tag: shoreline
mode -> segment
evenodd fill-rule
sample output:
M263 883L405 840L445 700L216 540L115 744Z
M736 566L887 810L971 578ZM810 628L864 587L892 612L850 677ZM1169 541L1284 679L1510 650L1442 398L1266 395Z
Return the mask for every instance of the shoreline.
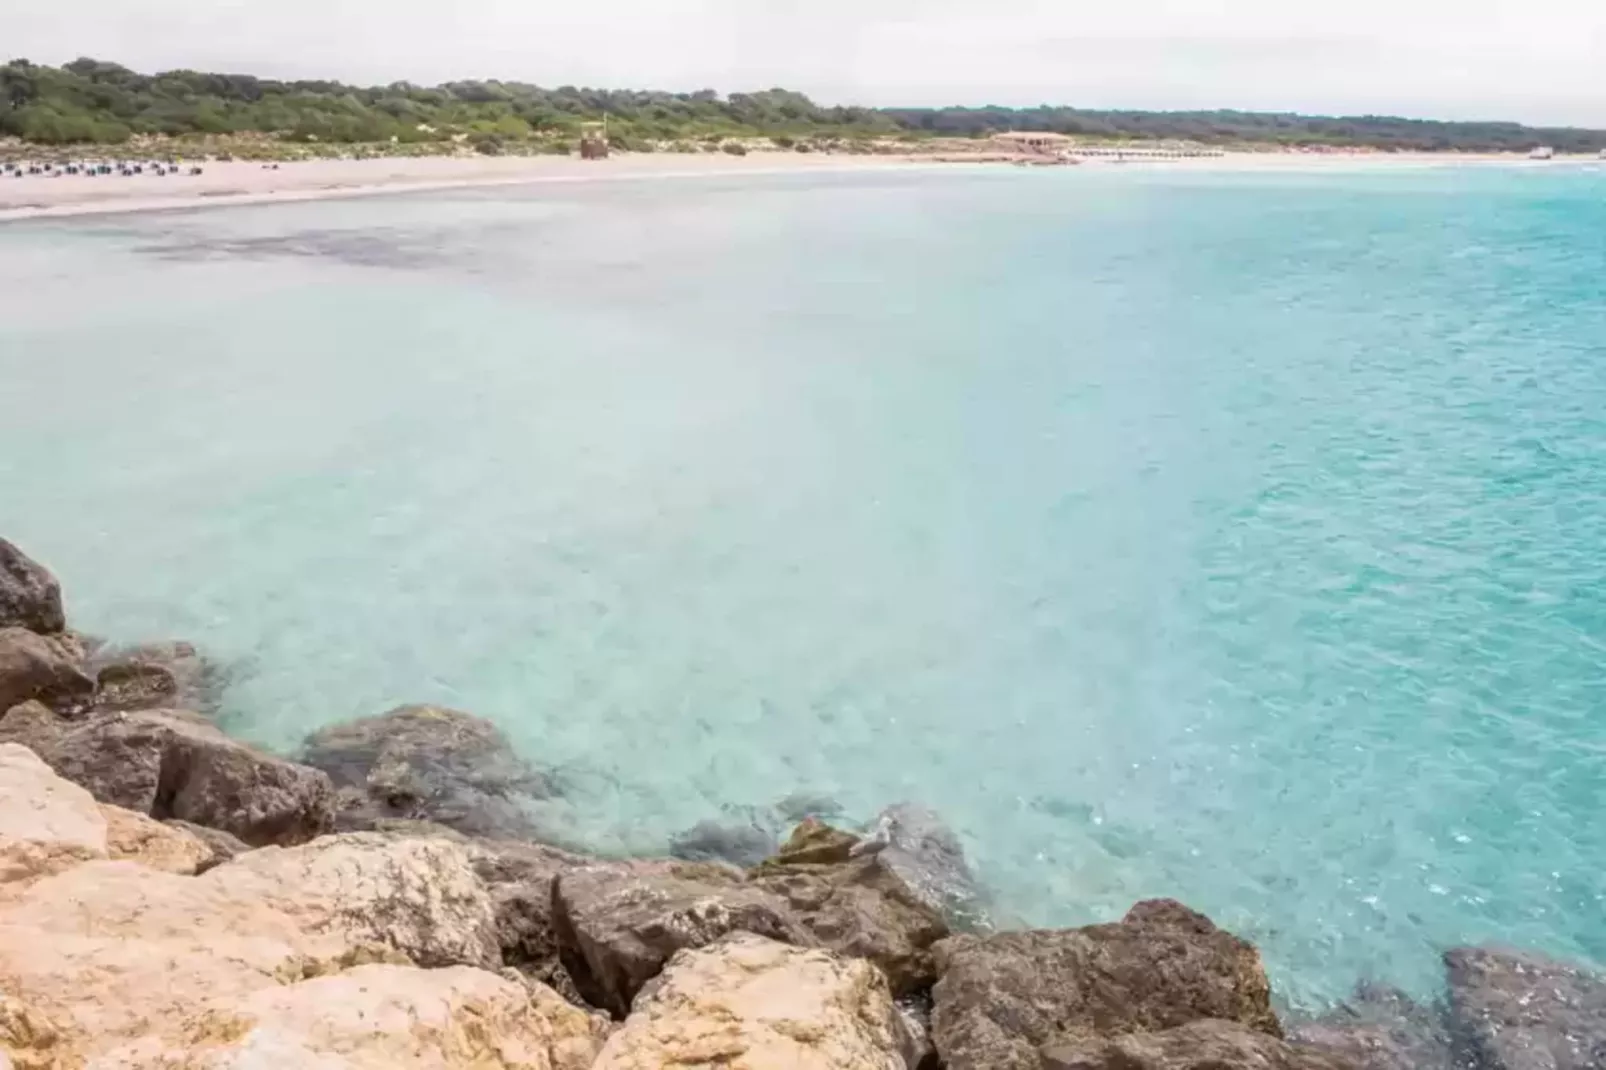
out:
M618 155L604 161L583 161L574 157L417 157L305 160L270 167L247 161L207 162L201 175L148 176L25 176L0 179L0 223L134 213L193 210L207 207L253 205L551 183L812 174L857 174L896 170L930 171L962 166L992 170L1068 166L1109 169L1276 173L1464 167L1575 168L1606 164L1593 157L1568 157L1545 161L1495 154L1415 153L1411 154L1240 152L1211 157L1175 159L1087 159L1058 164L1033 157L1003 158L990 154L805 155L775 152L744 156L661 154Z

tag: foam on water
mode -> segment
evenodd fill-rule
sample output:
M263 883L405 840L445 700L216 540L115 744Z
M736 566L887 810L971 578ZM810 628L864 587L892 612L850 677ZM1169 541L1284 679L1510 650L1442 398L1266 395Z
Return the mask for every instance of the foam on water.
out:
M955 825L1006 916L1051 925L1109 917L1143 894L1176 894L1261 943L1280 990L1300 1004L1338 996L1362 973L1430 990L1439 946L1486 938L1606 960L1606 568L1606 179L1601 173L1475 170L1260 176L1089 171L623 183L250 208L0 229L0 529L62 573L79 627L120 637L191 637L235 663L228 727L285 748L315 726L413 700L449 703L497 719L530 757L560 769L567 793L544 817L563 835L605 849L652 850L695 821L800 791L830 795L861 816L904 797L934 805Z

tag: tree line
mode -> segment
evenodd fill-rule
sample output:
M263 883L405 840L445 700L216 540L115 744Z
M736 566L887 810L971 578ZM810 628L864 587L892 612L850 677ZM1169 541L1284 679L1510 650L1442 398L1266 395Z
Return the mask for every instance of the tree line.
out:
M1229 111L1177 112L1104 111L1059 107L878 108L819 105L801 93L780 89L723 95L711 90L688 93L539 86L507 81L459 81L428 87L402 82L368 88L321 80L284 81L244 75L175 70L146 76L115 63L85 58L54 68L18 59L0 66L0 134L43 145L120 144L137 135L258 135L289 142L361 143L445 141L463 135L501 140L573 138L585 123L608 117L610 138L623 148L657 142L767 135L784 144L803 138L980 137L1012 130L1040 130L1105 139L1182 139L1211 144L1327 145L1402 150L1523 151L1544 143L1566 153L1606 150L1606 130L1529 128L1516 123L1427 121L1373 116L1336 118Z

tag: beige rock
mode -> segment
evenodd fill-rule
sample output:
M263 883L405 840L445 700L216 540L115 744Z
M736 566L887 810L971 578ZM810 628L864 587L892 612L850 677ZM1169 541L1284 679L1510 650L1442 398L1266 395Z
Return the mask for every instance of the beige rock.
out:
M90 1056L152 1033L159 1037L205 1008L235 1006L262 989L337 971L356 962L405 956L419 963L495 965L495 929L489 899L461 847L440 841L334 836L300 848L257 850L197 877L177 876L125 861L90 861L31 882L0 907L0 990L16 996L68 1034L72 1051Z
M548 989L520 984L481 970L462 968L427 970L395 965L371 965L287 986L262 989L238 1001L188 1016L173 1038L147 1038L90 1062L88 1070L253 1070L260 1067L327 1070L442 1070L459 1067L477 1070L587 1070L601 1046L606 1023L567 1004Z
M741 932L704 948L677 952L660 977L637 997L632 1013L604 1047L594 1070L665 1070L669 1068L735 1070L903 1070L902 1030L886 981L877 968L864 960L844 959L823 950L798 948Z
M101 805L101 811L106 823L106 852L113 859L133 861L150 868L181 875L194 875L213 856L213 850L197 837L183 830L114 806Z
M87 791L56 776L46 764L28 748L14 743L0 744L0 883L11 883L40 877L89 859L106 857L107 829L101 810Z

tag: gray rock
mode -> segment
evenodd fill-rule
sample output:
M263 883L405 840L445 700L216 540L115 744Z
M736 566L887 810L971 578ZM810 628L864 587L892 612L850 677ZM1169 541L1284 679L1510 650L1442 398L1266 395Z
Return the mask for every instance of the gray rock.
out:
M527 803L553 795L551 783L516 755L502 731L484 719L446 708L414 705L320 730L307 739L300 760L327 773L343 794L344 805L338 819L343 829L366 829L385 819L430 820L468 834L504 838L530 838L539 832L528 814Z
M934 989L933 1037L947 1070L1039 1070L1039 1048L1069 1040L1168 1030L1210 1017L1230 1021L1280 1039L1281 1028L1271 1007L1269 984L1255 948L1174 900L1152 900L1136 904L1121 922L1067 930L1043 930L954 937L935 946L940 979Z
M88 789L97 800L165 820L176 819L228 832L251 846L299 844L333 829L333 789L324 773L270 756L226 737L198 715L184 711L143 711L99 715L82 724L69 725L37 751L60 775Z
M731 932L749 932L787 943L812 946L812 937L777 896L745 885L740 871L710 864L630 862L589 866L560 873L554 885L552 922L562 961L586 1002L623 1019L642 986L659 974L670 957L682 949L702 947Z
M671 839L670 854L675 858L695 862L727 862L741 866L756 865L774 853L780 844L774 832L752 823L736 821L729 822L703 821Z
M1040 1062L1030 1064L1043 1070L1357 1070L1356 1066L1342 1057L1301 1047L1230 1021L1203 1020L1167 1030L1131 1033L1111 1037L1085 1036L1070 1038L1048 1045L1042 1050Z
M897 1001L895 1005L903 1030L903 1042L900 1052L907 1070L939 1070L940 1065L935 1046L931 1038L931 1008L928 1000L912 997Z
M928 990L937 977L932 947L949 935L949 928L938 911L916 894L880 855L850 857L857 838L810 819L800 825L776 857L753 870L748 883L781 898L817 944L844 955L868 959L880 967L897 998Z
M1467 1058L1481 1070L1599 1070L1606 1065L1606 977L1575 965L1558 962L1533 953L1469 947L1450 950L1444 955L1448 973L1451 1027Z
M87 708L93 698L95 683L83 670L75 655L77 651L69 641L60 637L46 637L21 627L0 628L0 711L31 701L38 701L59 712L72 713Z
M882 810L858 849L862 853L879 853L883 863L899 875L917 896L940 912L956 932L986 932L992 929L985 898L967 860L957 835L930 808L903 802Z
M1306 1047L1348 1060L1360 1070L1460 1070L1452 1053L1450 1036L1440 1009L1419 1004L1401 991L1383 985L1361 984L1349 1000L1320 1017L1288 1024L1288 1036Z
M190 709L213 716L220 706L223 675L221 669L190 643L182 641L162 641L131 646L103 645L89 658L89 669L100 684L95 706L102 710L124 711L144 709Z
M59 582L50 571L26 555L12 543L0 537L0 628L18 627L43 634L57 633L65 630L66 624Z

